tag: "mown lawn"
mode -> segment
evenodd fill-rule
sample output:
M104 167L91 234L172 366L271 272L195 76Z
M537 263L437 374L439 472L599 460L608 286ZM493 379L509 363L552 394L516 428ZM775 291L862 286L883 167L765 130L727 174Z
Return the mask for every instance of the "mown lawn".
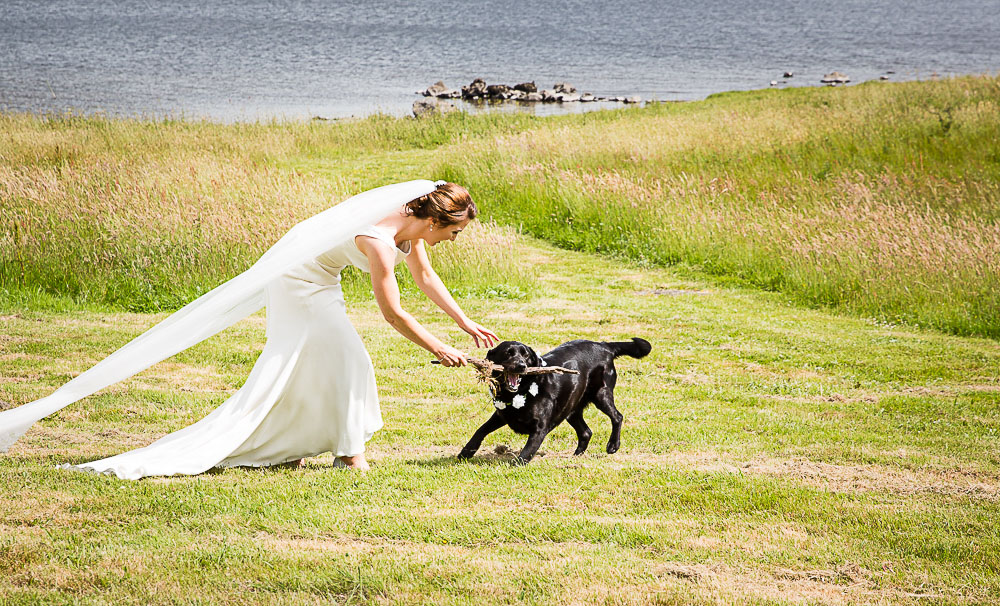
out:
M958 337L804 309L784 297L553 248L519 236L512 247L533 270L531 292L521 299L476 295L461 300L469 312L504 335L544 349L571 338L612 339L643 335L655 345L649 358L620 360L619 406L626 418L621 452L603 454L610 423L594 409L586 415L596 434L587 455L572 457L575 435L566 425L548 437L541 456L523 469L506 463L524 440L505 430L492 435L472 463L453 458L492 407L471 371L433 367L429 356L391 331L370 299L355 293L350 311L377 364L386 427L370 443L371 472L359 475L332 468L329 455L309 460L306 469L231 469L196 477L130 481L54 469L143 445L202 416L242 383L262 344L262 317L252 317L216 338L40 422L0 462L0 603L314 603L885 604L996 603L1000 588L1000 437L1000 346L993 340ZM13 406L44 395L154 322L160 315L86 311L53 312L9 309L0 318L0 401ZM460 340L459 332L425 301L410 295L404 303L436 332Z

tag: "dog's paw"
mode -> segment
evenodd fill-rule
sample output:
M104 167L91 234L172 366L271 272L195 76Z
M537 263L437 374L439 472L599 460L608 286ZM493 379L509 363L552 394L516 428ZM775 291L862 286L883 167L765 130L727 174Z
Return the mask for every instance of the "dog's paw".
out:
M620 444L616 442L617 443L610 443L607 445L606 452L609 454L613 454L617 452L619 450Z
M475 455L475 451L462 450L457 456L456 458L460 460L466 460L470 459Z
M510 464L515 467L519 467L526 466L530 461L530 459L524 459L519 456L517 456L510 460Z

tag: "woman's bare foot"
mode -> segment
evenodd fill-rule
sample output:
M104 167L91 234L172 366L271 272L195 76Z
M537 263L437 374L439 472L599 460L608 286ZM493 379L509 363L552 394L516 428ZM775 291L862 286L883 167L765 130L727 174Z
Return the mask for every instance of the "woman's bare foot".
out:
M336 459L348 468L360 471L370 470L370 466L365 459L364 454L352 456L341 456Z

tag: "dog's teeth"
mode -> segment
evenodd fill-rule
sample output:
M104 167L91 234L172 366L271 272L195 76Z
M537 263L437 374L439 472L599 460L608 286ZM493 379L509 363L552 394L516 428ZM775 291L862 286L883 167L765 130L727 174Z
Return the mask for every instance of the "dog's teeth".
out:
M519 384L520 380L519 375L507 375L507 383L508 387L511 391L516 390Z

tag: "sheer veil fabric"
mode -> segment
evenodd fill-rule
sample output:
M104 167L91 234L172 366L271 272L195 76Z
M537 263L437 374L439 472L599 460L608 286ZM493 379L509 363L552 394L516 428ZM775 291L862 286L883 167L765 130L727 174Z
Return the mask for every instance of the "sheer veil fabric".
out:
M437 183L427 180L416 180L376 188L357 195L294 226L247 270L188 304L46 397L10 410L0 412L0 452L5 452L37 421L77 401L139 372L210 337L265 306L269 289L287 272L348 241L367 226L375 223L410 201L433 191ZM259 389L276 388L286 379L279 374L288 367L255 365L248 382L255 378ZM203 420L224 423L242 419L238 405L219 408ZM178 453L189 447L184 441L195 425L167 436ZM127 476L160 475L155 469L140 469ZM224 444L217 444L220 450L216 463L229 455ZM348 341L358 336L351 330L342 333ZM205 469L193 470L178 470L171 473L199 473ZM201 460L211 460L214 455L205 452ZM253 376L269 372L278 373L273 376ZM209 448L208 444L200 443L198 448ZM364 358L370 368L370 361L364 352Z

